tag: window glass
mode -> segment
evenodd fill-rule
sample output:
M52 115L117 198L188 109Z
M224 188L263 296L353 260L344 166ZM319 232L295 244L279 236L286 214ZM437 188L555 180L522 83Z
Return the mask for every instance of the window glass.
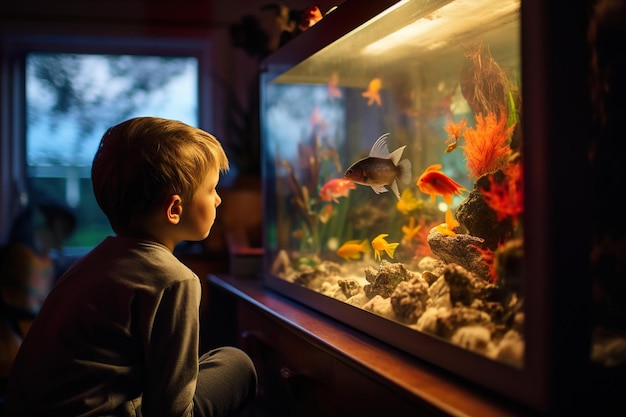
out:
M68 207L76 214L76 226L71 236L62 244L66 248L90 248L112 232L106 218L97 205L92 191L90 176L91 162L102 134L110 127L132 117L141 116L155 116L179 120L198 127L198 61L197 57L58 53L28 53L26 60L26 157L31 203L58 203Z

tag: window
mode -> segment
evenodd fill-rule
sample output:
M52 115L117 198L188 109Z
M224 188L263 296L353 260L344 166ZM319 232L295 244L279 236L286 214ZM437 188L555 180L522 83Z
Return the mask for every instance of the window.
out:
M71 208L77 215L77 227L65 245L71 247L92 247L105 236L112 233L106 218L100 211L91 190L90 171L92 159L102 135L107 128L131 117L146 115L177 119L194 126L198 124L197 100L198 80L197 58L189 57L166 57L162 56L47 53L32 52L26 56L26 158L31 200L54 200Z
M210 128L199 111L207 106L208 95L201 93L205 87L200 75L208 54L204 41L190 47L189 41L129 40L78 38L54 39L18 38L16 42L4 43L11 55L3 57L12 69L12 96L3 95L3 102L12 104L3 110L3 119L12 120L10 128L2 131L2 184L12 184L8 191L3 189L1 206L3 238L8 236L5 226L24 207L50 204L70 207L76 218L76 226L70 237L62 243L63 252L82 254L112 232L106 218L97 205L91 187L90 172L92 159L100 139L107 128L132 117L153 116L176 119L206 129Z

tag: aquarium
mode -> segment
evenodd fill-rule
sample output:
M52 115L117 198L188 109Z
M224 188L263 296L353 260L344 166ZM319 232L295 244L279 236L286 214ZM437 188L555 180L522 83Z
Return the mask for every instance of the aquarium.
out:
M264 240L264 281L270 288L407 352L535 408L547 408L549 340L546 336L547 310L545 261L550 233L537 203L546 205L543 163L542 126L525 129L521 111L525 102L522 70L532 64L522 60L522 2L518 0L429 0L362 2L348 0L310 29L296 37L263 63L261 77L261 115L265 217Z

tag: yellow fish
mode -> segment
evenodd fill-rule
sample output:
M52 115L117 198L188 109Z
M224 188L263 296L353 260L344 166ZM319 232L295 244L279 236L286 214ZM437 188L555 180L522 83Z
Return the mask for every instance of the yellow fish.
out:
M446 213L445 218L446 222L435 227L438 232L444 235L452 236L456 235L455 229L460 225L453 215L451 209L448 209Z
M410 242L415 238L422 227L424 222L423 221L419 224L415 226L415 218L411 217L408 225L402 226L403 238L403 243Z
M370 248L367 240L360 241L358 240L351 240L346 242L336 251L337 255L347 260L352 260L359 259L361 253L368 253L370 250Z
M380 91L382 86L382 82L380 78L374 78L369 82L367 90L362 93L362 97L368 98L368 107L375 103L380 107L381 103Z
M389 234L380 234L372 240L371 244L374 249L375 253L375 259L380 261L382 252L385 252L392 260L395 251L399 244L400 243L388 243L385 239Z
M397 202L396 207L398 211L406 215L422 206L423 204L422 200L418 200L413 193L410 188L405 188L401 194L401 199Z

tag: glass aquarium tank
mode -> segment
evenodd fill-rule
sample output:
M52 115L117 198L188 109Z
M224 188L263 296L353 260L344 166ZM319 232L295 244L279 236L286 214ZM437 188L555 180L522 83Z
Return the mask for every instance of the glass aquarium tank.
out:
M558 110L550 110L545 90L547 51L557 39L527 47L549 32L547 18L534 20L534 35L523 28L523 17L543 15L541 3L516 0L423 0L363 2L348 0L264 61L261 70L261 131L263 147L264 235L264 281L268 287L426 361L535 408L547 410L560 390L572 394L567 384L550 376L587 355L586 332L567 332L558 322L564 315L552 299L554 271L578 271L585 244L566 252L554 248L569 239L558 208L566 206L562 197L576 188L567 183L553 191L550 184L566 169L574 182L579 174L568 169L581 154L546 139L558 121L577 114L565 105ZM587 290L567 289L574 298ZM559 156L549 151L562 146Z

